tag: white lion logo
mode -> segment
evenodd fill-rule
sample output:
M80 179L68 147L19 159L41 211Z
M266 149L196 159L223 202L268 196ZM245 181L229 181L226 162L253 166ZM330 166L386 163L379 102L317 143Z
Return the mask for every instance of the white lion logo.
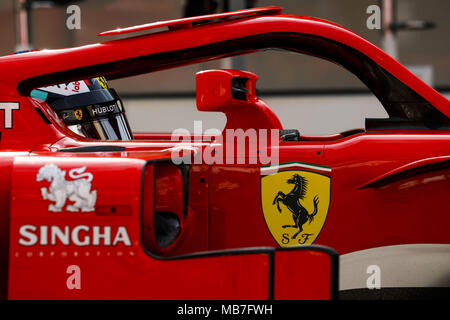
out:
M91 191L91 182L94 176L90 173L85 173L86 167L76 168L69 171L69 177L76 180L68 181L65 179L66 171L62 170L53 164L47 164L40 168L36 178L38 182L44 180L51 182L51 183L48 189L44 187L41 188L41 193L44 200L54 201L56 203L48 205L48 210L54 212L61 212L66 202L67 198L74 203L67 205L66 210L72 212L77 212L81 209L82 212L91 212L95 210L94 208L97 198L97 191L95 190Z

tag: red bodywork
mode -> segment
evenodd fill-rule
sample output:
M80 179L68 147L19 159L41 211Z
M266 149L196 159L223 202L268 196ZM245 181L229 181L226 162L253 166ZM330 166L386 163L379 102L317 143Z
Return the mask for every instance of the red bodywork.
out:
M0 103L17 103L18 108L12 111L12 126L0 125L1 251L2 259L0 288L4 297L16 299L329 299L335 292L337 284L336 252L321 246L333 247L340 255L378 247L411 244L450 244L449 224L450 134L446 129L395 129L362 130L354 134L338 134L328 137L301 137L300 141L278 141L279 164L295 163L330 178L330 198L326 220L312 246L281 248L270 231L263 215L261 181L264 166L260 163L226 164L195 163L185 168L187 175L171 163L171 148L181 145L166 134L136 134L133 141L93 141L76 136L59 119L46 103L28 96L33 88L98 76L114 79L260 50L260 44L227 51L238 46L241 40L270 34L270 41L286 35L322 39L341 45L369 59L446 117L450 117L450 102L377 47L341 26L314 18L282 14L279 7L234 13L224 20L214 20L225 16L208 16L207 24L192 24L206 18L192 18L116 31L121 34L168 26L170 30L75 48L34 52L0 58ZM253 74L232 70L203 72L197 75L197 104L200 111L224 112L227 117L226 129L282 129L280 121L263 101L252 95L257 77ZM49 187L49 181L37 181L38 170L50 163L65 171L83 167L94 177L91 189L97 191L95 212L49 212L49 200L43 200L40 189ZM164 249L155 240L154 212L174 212L181 228L176 240ZM226 88L232 77L248 77L249 91L246 101L237 101ZM80 266L81 274L81 289L68 289L68 267L72 265ZM188 153L197 154L221 144L204 138L203 142L182 147ZM300 267L308 269L308 273L295 272ZM304 52L292 44L292 50Z

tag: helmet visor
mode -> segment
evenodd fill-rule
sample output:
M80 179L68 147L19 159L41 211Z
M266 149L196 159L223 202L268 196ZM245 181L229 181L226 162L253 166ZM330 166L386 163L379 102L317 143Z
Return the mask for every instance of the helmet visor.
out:
M106 81L103 77L98 77L85 80L66 83L40 88L32 91L31 96L47 102L63 121L72 131L81 136L92 139L105 140L129 140L133 139L132 132L126 117L124 108L119 96L114 89L108 87Z
M79 135L93 139L104 140L132 140L132 135L125 117L121 114L119 114L106 118L102 118L88 122L84 122L74 125L68 126L72 131Z
M58 110L56 111L64 122L71 130L77 134L88 138L102 140L120 140L124 141L133 139L132 133L129 124L125 115L125 111L120 99L104 103L91 105L65 110Z

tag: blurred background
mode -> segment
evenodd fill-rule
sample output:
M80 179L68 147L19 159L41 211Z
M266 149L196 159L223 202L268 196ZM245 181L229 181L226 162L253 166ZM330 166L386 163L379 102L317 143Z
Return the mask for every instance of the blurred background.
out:
M450 0L283 0L279 1L263 0L90 0L77 1L0 0L0 23L1 31L0 54L4 55L26 49L52 49L85 45L106 40L95 36L100 32L112 29L196 15L274 5L283 6L283 13L311 16L333 21L357 33L388 52L429 84L449 98L450 94ZM132 128L136 132L169 132L177 128L193 129L193 120L203 120L203 128L223 128L226 118L221 114L197 112L195 104L195 73L201 70L216 68L235 68L251 71L259 76L258 87L260 95L278 115L285 128L295 128L305 135L324 135L364 127L364 119L368 117L386 117L384 110L378 101L356 77L341 67L317 58L279 51L267 51L221 61L215 61L118 80L110 82L123 99ZM369 29L366 22L371 15L366 9L373 4L381 7L382 29ZM65 26L69 15L66 10L72 3L80 7L80 28L71 30Z

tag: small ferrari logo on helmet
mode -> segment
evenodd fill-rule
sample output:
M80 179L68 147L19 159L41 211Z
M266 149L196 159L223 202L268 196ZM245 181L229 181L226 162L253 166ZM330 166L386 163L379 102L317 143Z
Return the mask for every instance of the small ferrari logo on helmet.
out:
M102 88L107 89L108 87L106 81L104 77L97 77L97 79L100 84Z
M263 176L261 180L261 192L262 208L265 220L269 230L277 243L282 247L296 245L308 245L313 243L321 231L325 223L328 212L330 201L330 177L324 174L315 171L331 172L330 168L297 163L279 165L277 169L284 169L281 171ZM300 170L296 168L301 167L317 169L314 171ZM267 170L269 167L261 168L262 173Z
M83 113L81 109L78 109L74 111L74 113L75 117L79 120L82 120L83 116Z

